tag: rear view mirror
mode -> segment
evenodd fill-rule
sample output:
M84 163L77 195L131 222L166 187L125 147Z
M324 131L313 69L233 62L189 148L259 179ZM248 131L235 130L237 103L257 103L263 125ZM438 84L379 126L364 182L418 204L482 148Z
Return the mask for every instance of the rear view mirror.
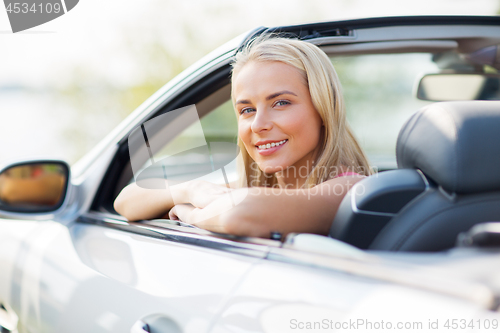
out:
M4 169L0 173L0 210L11 212L24 213L42 213L55 211L62 205L67 191L69 178L69 168L66 163L59 161L32 161L11 165Z
M500 100L500 74L475 74L451 73L449 74L430 74L426 75L420 80L417 91L417 98L422 100L435 101L477 100Z

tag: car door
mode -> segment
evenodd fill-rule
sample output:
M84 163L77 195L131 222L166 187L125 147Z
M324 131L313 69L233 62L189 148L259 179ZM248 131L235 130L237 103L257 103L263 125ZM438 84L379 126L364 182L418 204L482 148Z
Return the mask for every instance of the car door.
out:
M97 215L87 215L68 228L55 221L32 222L24 221L2 222L2 227L14 223L9 229L23 229L28 232L11 251L16 253L14 262L2 261L2 267L10 271L10 283L2 285L2 301L7 303L20 318L19 332L128 332L136 322L142 319L147 324L147 316L159 314L163 321L177 330L165 325L166 332L204 332L209 329L213 316L220 310L225 298L255 262L265 254L265 246L250 248L235 246L209 236L204 236L176 231L164 232L160 228L140 226L129 226L126 222ZM13 245L13 233L1 233Z

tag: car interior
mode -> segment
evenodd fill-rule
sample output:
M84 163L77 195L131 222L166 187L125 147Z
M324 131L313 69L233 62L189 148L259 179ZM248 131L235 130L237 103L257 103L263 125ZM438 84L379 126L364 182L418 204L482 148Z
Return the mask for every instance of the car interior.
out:
M362 248L393 251L412 251L419 252L444 250L454 247L458 235L480 222L500 221L500 180L497 166L500 162L499 132L500 120L500 102L484 101L469 101L465 102L448 102L430 105L414 114L401 130L397 144L398 169L381 173L357 183L343 201L332 224L330 236ZM362 194L356 187L363 188Z
M360 182L345 197L333 222L329 236L360 249L391 251L434 252L454 248L459 238L476 224L500 220L500 179L497 172L500 159L499 135L496 129L500 127L500 103L485 100L500 100L500 28L464 25L440 27L438 32L430 26L385 27L370 29L354 29L329 37L302 36L321 47L331 58L343 85L350 123L378 173ZM201 120L206 141L236 142L236 121L230 98L230 66L227 62L183 94L160 106L150 119L181 107L194 105ZM128 149L130 143L125 138L119 143L120 147L92 206L94 211L116 214L111 204L122 188L134 180ZM175 126L154 129L148 134L155 143L150 155L143 157L141 171L171 152L172 147L186 144L193 136L192 122L177 122ZM163 220L142 222L193 233L206 233L177 222ZM166 167L178 168L174 172L195 172L196 165L178 162ZM292 243L301 235L290 235L285 242ZM228 166L230 182L237 173ZM224 179L219 175L211 180L222 183Z

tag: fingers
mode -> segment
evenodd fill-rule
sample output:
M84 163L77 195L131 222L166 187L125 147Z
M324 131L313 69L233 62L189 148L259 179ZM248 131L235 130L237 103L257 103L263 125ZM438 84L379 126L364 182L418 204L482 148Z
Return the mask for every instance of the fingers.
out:
M176 206L175 206L169 211L168 215L170 220L180 220L176 213Z
M196 209L190 204L178 204L173 207L169 212L169 218L173 220L177 220L188 223L191 223L192 217L192 212Z

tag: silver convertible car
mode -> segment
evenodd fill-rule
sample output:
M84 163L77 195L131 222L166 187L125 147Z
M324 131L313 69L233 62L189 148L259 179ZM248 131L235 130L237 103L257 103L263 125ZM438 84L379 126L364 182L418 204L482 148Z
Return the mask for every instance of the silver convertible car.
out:
M231 41L204 57L148 99L84 158L70 168L63 160L22 160L1 167L0 174L0 332L47 332L264 333L358 331L499 331L500 292L500 100L500 47L500 17L428 17L372 18L257 29ZM226 152L210 159L212 168L207 170L203 148L213 142L230 145L236 142L237 124L230 97L230 64L239 48L254 37L265 32L277 32L319 45L330 57L342 81L349 121L377 173L357 183L343 200L328 236L295 233L282 240L237 237L205 231L178 221L162 220L128 222L113 209L114 200L123 187L134 181L163 173L171 178L186 179L202 178L217 182L231 181L236 175L232 155Z

